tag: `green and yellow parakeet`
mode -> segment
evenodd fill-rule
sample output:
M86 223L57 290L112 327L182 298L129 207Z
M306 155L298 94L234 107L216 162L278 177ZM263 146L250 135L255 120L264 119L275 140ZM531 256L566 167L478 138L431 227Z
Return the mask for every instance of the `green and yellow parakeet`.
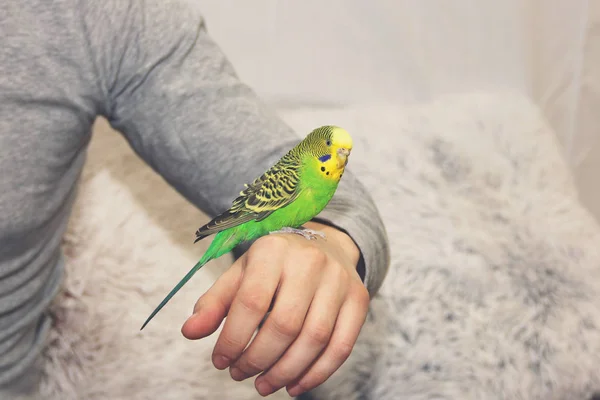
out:
M251 241L267 234L280 233L296 233L313 240L317 235L324 237L323 233L302 228L303 224L311 220L321 212L333 197L346 167L353 143L348 131L335 126L323 126L312 131L273 166L244 190L240 194L233 202L231 208L216 217L196 231L196 242L212 234L216 235L210 246L200 260L182 279L151 314L141 328L142 330L148 323L200 268L210 261L228 253L243 241Z

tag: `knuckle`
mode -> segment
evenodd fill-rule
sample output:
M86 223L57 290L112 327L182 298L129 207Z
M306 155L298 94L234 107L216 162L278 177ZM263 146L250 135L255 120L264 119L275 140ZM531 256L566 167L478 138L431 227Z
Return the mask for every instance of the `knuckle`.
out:
M218 343L219 353L229 356L238 351L238 350L243 348L243 343L237 338L228 334L223 334Z
M335 271L335 277L336 281L339 285L343 287L347 287L348 284L350 279L350 275L348 271L340 264L336 262L337 263L333 266Z
M245 254L245 265L258 264L264 264L266 258L270 258L273 254L285 252L288 245L288 242L286 238L280 235L268 235L259 238L254 242Z
M327 265L328 258L326 253L322 250L317 247L311 246L303 248L299 254L299 258L305 262L308 269L321 269L325 265Z
M295 366L285 363L275 366L269 373L266 379L272 386L276 387L285 386L289 382L295 378L297 374L295 372Z
M309 262L314 265L321 265L325 264L327 260L327 256L325 252L324 252L319 248L315 246L307 246L303 251L303 257Z
M357 284L354 293L355 298L358 304L364 309L368 308L368 307L370 303L370 296L368 291L364 285L362 284Z
M316 382L314 384L310 384L303 381L296 383L299 388L301 393L305 393L319 385L319 383L313 378L312 377L312 373L306 377L312 382Z
M307 330L307 335L310 340L315 343L319 345L323 346L327 344L331 336L332 330L330 326L327 322L324 321L316 323Z
M239 299L239 303L248 311L252 313L259 314L263 314L267 312L270 305L270 298L262 288L250 289L247 293L242 293Z
M302 326L302 319L297 313L289 312L281 312L272 316L271 326L273 331L280 336L288 339L292 339L298 336L301 330Z
M250 357L242 363L240 364L239 368L244 372L248 374L254 374L262 371L266 369L266 366L254 357Z
M351 355L353 348L353 344L347 342L343 342L335 345L332 349L333 357L338 363L342 363L347 360L347 358Z
M309 391L325 382L329 377L330 375L321 369L310 371L305 378L301 380L298 384L302 389L303 392Z
M249 250L249 256L258 253L266 252L270 253L283 250L288 246L288 240L282 235L266 235L256 240Z

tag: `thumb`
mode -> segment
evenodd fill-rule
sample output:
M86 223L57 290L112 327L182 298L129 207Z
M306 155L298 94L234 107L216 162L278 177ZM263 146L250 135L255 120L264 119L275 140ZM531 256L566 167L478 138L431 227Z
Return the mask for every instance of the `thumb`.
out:
M193 314L189 317L183 325L181 331L184 337L191 340L200 339L210 335L216 331L227 314L231 304L239 287L243 273L242 264L242 260L238 259L228 270L224 272L210 288L199 299L195 305Z

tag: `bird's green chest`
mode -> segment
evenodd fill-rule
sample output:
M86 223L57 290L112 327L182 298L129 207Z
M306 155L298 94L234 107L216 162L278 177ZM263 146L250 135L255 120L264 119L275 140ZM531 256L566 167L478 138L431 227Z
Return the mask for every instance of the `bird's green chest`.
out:
M333 196L338 186L338 182L330 179L324 179L322 175L314 172L316 168L303 171L300 182L299 193L296 199L290 204L272 214L272 218L271 222L275 225L288 226L292 227L299 226L309 221L319 214L327 205Z
M262 221L252 221L245 224L242 229L245 233L246 239L251 239L285 227L292 227L297 228L311 220L321 212L327 205L332 198L338 186L339 180L339 171L338 178L321 170L322 164L317 160L310 160L304 163L300 173L298 186L296 189L298 193L296 198L289 204L275 211Z
M288 212L300 221L302 224L313 218L325 208L333 196L338 186L339 180L335 179L331 179L320 171L320 166L315 163L311 163L311 165L305 165L301 178L300 192L296 200L286 208L289 208Z

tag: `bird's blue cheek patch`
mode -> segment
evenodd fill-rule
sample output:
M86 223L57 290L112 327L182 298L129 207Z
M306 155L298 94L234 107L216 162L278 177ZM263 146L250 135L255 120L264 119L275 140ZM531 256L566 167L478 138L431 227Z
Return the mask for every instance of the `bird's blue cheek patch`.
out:
M330 154L326 154L326 155L320 157L319 160L323 163L329 160L330 158L331 160L331 156Z

